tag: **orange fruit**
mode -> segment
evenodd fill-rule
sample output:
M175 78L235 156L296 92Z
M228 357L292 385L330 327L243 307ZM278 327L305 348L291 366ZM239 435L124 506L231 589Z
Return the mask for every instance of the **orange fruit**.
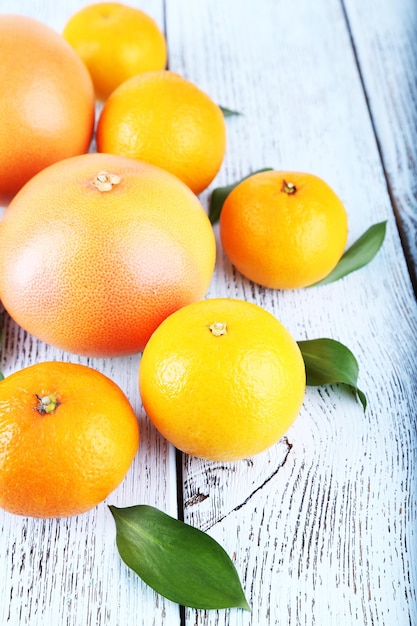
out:
M2 90L0 101L0 204L6 204L27 181L40 170L56 161L88 151L93 132L95 112L94 91L90 76L84 65L63 37L45 25L32 18L20 15L4 14L0 16L0 48L1 52L0 79Z
M126 80L139 73L146 71L165 69L167 62L167 49L164 35L151 16L139 9L115 2L98 2L84 7L71 17L64 28L63 35L87 66L93 81L98 99L105 100L116 87Z
M223 113L210 97L191 82L171 71L156 71L138 75L125 82L113 92L106 102L99 118L97 129L97 143L98 151L122 155L146 161L161 167L177 176L197 194L206 188L218 173L224 157L226 146L226 128Z
M308 286L325 277L331 272L341 258L347 241L348 219L344 205L332 189L319 177L306 173L278 171L266 171L250 176L235 187L225 200L220 217L220 235L224 252L234 266L246 277L258 284L275 289L293 289Z
M139 386L144 408L151 421L167 440L183 452L214 461L233 461L259 453L274 444L288 429L298 414L304 398L306 381L304 362L297 344L286 329L272 314L255 304L235 299L213 298L189 305L169 316L152 335L142 355L139 372Z
M123 480L138 449L139 431L137 420L127 398L118 386L104 375L87 366L61 362L44 362L27 367L5 378L0 384L0 507L14 514L36 517L63 517L82 513L90 509L106 498Z
M51 165L29 181L9 205L0 224L0 299L12 318L27 331L40 339L69 352L93 356L116 356L141 351L151 334L163 319L178 308L203 297L210 283L215 263L215 239L208 217L195 195L176 177L152 165L113 155L90 153Z

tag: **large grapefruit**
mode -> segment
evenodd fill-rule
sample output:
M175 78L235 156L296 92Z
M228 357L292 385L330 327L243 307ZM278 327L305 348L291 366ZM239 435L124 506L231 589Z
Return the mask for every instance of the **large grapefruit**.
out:
M75 52L62 36L44 24L28 16L4 14L0 16L0 49L1 53L0 72L1 95L0 102L0 205L7 204L14 195L32 176L45 167L61 159L87 152L91 141L94 125L95 108L93 84L87 69Z
M95 356L115 356L141 351L152 333L164 318L179 308L203 297L210 283L215 263L215 239L208 217L196 196L175 176L155 166L117 155L90 153L62 161L46 168L27 183L9 205L0 224L0 298L12 318L27 331L42 340L72 353Z

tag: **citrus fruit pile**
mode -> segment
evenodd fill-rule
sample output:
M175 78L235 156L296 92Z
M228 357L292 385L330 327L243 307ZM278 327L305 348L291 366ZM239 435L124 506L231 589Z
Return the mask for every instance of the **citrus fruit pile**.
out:
M216 176L222 164L226 147L226 126L221 109L211 98L194 84L178 74L167 69L167 47L165 37L154 20L143 11L118 3L101 2L84 7L71 17L63 30L63 36L71 45L89 69L97 97L105 102L97 124L97 151L144 160L167 170L177 176L197 194L204 190Z
M113 357L142 352L138 389L147 415L166 438L183 452L218 461L233 461L259 453L274 444L286 432L301 410L306 382L304 362L295 340L274 316L251 302L220 298L205 299L215 268L216 243L212 226L197 195L210 185L221 168L226 148L226 125L222 109L199 87L167 68L166 39L154 20L142 11L117 3L102 3L87 6L70 18L61 35L30 17L0 15L1 79L8 87L0 102L1 177L0 203L8 205L0 224L0 299L7 312L22 328L39 339L68 352L89 357ZM136 452L140 437L136 417L123 391L90 367L53 362L31 366L0 381L0 506L14 513L40 517L74 515L97 505L122 481ZM231 263L249 279L270 288L291 289L310 285L330 272L341 257L347 238L347 214L340 200L325 182L310 174L274 171L252 176L236 187L225 200L220 221L221 244ZM95 121L97 151L91 151ZM96 121L96 100L104 101Z

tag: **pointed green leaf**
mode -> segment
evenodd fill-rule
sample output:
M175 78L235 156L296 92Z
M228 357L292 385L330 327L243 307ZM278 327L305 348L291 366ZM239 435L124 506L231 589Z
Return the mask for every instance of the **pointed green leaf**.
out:
M229 185L223 187L219 187L213 190L210 198L209 209L209 218L213 226L219 219L221 211L224 203L227 197L236 186L251 176L258 173L265 171L270 171L274 168L263 168L252 173L246 176L240 180L236 182Z
M346 346L335 340L327 338L319 338L321 339L307 340L297 342L303 357L306 369L307 385L315 386L339 383L346 385L352 388L362 404L364 412L365 411L367 402L365 394L357 387L357 383L359 372L358 362L352 352Z
M372 225L345 253L344 253L339 262L332 272L324 278L310 286L324 285L333 282L359 269L369 263L376 255L383 243L386 231L386 221Z
M238 116L242 115L242 113L234 110L229 109L220 105L219 106L219 107L223 113L224 117Z
M218 609L235 607L250 610L242 589L236 569L226 552L215 540L205 533L168 515L153 507L146 505L139 505L125 508L109 507L116 524L116 542L121 557L126 564L139 575L142 580L159 593L172 601L191 608Z

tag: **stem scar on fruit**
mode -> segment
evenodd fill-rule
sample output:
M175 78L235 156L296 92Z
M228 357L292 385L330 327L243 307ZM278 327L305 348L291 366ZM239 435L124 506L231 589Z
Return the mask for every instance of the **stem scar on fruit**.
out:
M227 334L227 326L226 322L215 322L208 327L212 334L217 337Z
M288 182L285 180L283 180L283 185L281 191L286 193L289 195L290 195L294 194L297 190L295 184Z
M103 171L98 172L94 178L92 183L100 192L111 191L114 185L120 184L121 177L116 174L111 173L105 170L101 170Z
M34 410L38 411L42 415L54 413L55 409L61 404L56 393L52 393L42 397L37 394L35 396L38 402Z

